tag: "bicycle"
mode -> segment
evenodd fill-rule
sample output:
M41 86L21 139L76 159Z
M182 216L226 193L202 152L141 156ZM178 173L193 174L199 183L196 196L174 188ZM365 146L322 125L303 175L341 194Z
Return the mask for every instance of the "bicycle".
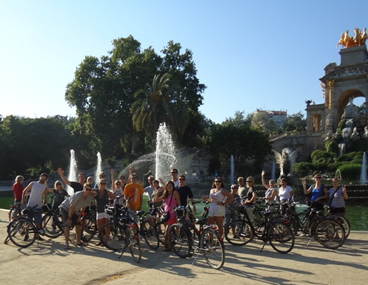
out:
M83 227L83 231L82 238L83 242L88 242L98 233L98 229L96 219L96 208L95 206L91 206L90 208L89 206L89 211L82 214L82 219L81 219Z
M198 220L196 220L189 205L185 207L178 207L174 210L178 219L178 223L171 225L169 229L169 243L171 248L175 253L177 255L182 258L190 257L194 254L196 254L193 264L200 254L203 255L208 265L214 269L221 269L225 260L225 251L223 241L219 235L217 225L207 225L207 218Z
M242 205L239 210L242 215L242 218L232 222L225 227L225 238L230 244L238 246L244 245L251 241L255 237L264 242L260 251L262 252L267 242L269 242L273 249L278 252L284 254L288 253L293 249L295 240L294 234L288 225L288 220L278 218L274 218L272 212L264 212L261 224L258 231L250 220L244 205ZM230 232L233 232L233 238L230 237Z
M45 214L42 219L42 227L45 231L45 235L50 238L56 238L63 234L64 232L63 223L61 215L58 209L51 209L49 205L45 204L42 208L42 209L45 213Z
M20 247L25 248L33 244L35 240L40 238L40 236L45 234L42 229L38 229L33 221L33 215L37 212L43 210L36 209L37 205L33 207L28 207L22 210L22 215L12 221L8 224L7 231L8 237L16 246Z
M21 202L16 202L16 203L12 205L11 204L9 209L8 216L9 222L13 219L21 215L22 206Z
M341 246L342 246L345 240L345 231L343 226L338 221L336 217L330 216L325 216L323 210L318 210L309 206L307 210L301 213L297 213L295 209L296 203L294 202L284 204L285 212L284 216L288 221L294 233L297 234L300 230L303 235L307 235L312 237L320 243L323 247L330 249L336 249Z
M115 251L121 251L120 259L128 247L132 257L135 262L139 263L141 259L141 251L139 235L139 229L136 223L132 219L129 215L128 208L125 206L115 205L112 207L107 207L106 210L107 213L112 216L111 221L103 226L99 231L99 238L102 244L109 249Z

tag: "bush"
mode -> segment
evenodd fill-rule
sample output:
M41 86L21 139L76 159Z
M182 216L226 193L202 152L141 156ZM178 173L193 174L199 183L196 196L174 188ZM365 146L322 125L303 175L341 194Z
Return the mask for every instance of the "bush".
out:
M308 175L312 172L313 168L314 168L312 163L310 162L302 162L294 164L293 168L293 172L295 176L299 177L303 177Z
M352 164L348 163L350 164L345 164L339 167L342 177L346 178L347 179L358 179L360 178L361 168L361 164Z

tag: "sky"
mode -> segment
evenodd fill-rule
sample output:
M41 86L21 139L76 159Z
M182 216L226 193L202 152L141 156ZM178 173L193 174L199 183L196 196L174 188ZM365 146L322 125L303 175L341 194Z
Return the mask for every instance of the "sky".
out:
M57 115L76 116L75 109L69 106L65 100L66 85L74 79L75 71L86 56L102 57L108 55L114 39L132 36L141 43L142 50L151 46L158 53L171 41L182 44L183 50L191 49L200 82L207 86L200 111L208 118L217 123L233 117L239 111L249 115L257 109L286 111L290 115L300 112L305 115L306 100L311 100L318 104L324 103L319 78L323 77L325 66L333 62L340 64L340 47L336 47L342 33L348 29L352 36L354 28L368 28L367 13L368 1L324 0L297 1L293 0L226 0L188 0L184 1L166 0L137 0L131 1L119 0L66 0L60 1L22 0L0 0L0 114L4 117L11 115L33 118L37 118Z

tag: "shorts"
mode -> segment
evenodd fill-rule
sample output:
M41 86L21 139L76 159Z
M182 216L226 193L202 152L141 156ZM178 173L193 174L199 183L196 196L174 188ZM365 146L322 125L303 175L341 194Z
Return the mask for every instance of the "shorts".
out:
M110 219L110 217L107 213L103 212L101 213L97 213L96 216L96 220L105 219Z
M37 224L41 224L42 222L42 210L39 208L37 208L33 211L35 211L33 214L33 218L35 223Z
M62 218L64 227L68 226L67 225L67 221L69 217L69 211L65 210L64 208L60 208ZM72 219L72 223L73 227L75 225L81 225L80 221L79 223L78 221L79 215L78 215L74 213L73 214Z
M215 205L216 204L211 204L208 215L208 217L220 217L225 215L225 206Z

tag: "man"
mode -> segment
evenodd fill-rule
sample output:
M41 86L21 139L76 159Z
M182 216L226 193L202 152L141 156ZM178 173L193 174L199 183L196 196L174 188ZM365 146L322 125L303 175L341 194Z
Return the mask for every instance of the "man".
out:
M172 168L171 172L172 178L173 183L174 182L175 187L176 189L179 185L178 172L179 171L175 168ZM166 184L164 183L163 183L164 185Z
M246 193L245 182L244 177L239 177L237 178L238 186L238 192L240 195L240 196L244 195L244 197Z
M72 182L67 179L64 175L64 171L62 168L58 168L57 172L64 183L70 186L74 191L74 193L83 190L83 186L86 182L87 177L86 176L84 173L80 172L78 176L78 182Z
M103 172L102 171L99 175L99 180L95 182L98 182L96 183L95 184L94 189L98 189L98 185L101 180L105 180L107 179L107 175Z
M180 198L181 204L182 206L186 207L188 198L189 198L192 204L194 213L196 213L196 207L194 203L193 205L194 199L194 197L192 191L190 187L186 185L186 179L184 175L180 175L179 180L179 185L176 189L178 190Z
M141 210L143 198L143 194L144 192L143 187L139 184L137 182L137 177L135 173L132 173L130 176L131 183L127 184L124 189L124 195L127 202L128 212L129 210L130 215L134 220L137 224L138 222L138 217L135 212Z
M149 200L150 203L152 199L152 194L155 189L153 183L154 179L153 175L150 175L148 178L148 180L149 186L148 186L144 188L144 192L148 194Z
M26 203L25 202L25 198L28 192L31 191L28 202L27 206L32 207L36 207L33 217L36 225L40 233L43 234L44 232L41 226L42 220L42 212L41 208L47 201L47 195L48 191L47 182L48 175L46 173L42 173L39 178L39 182L30 182L28 186L23 190L22 197L22 204ZM39 238L40 240L44 240L40 237Z
M86 244L81 241L82 229L82 224L81 219L84 212L88 206L90 206L92 201L94 201L94 195L91 194L92 189L92 185L86 183L83 187L83 191L79 191L75 193L68 198L64 200L62 204L59 206L63 221L64 226L65 248L66 250L70 249L69 244L69 234L71 225L76 227L76 237L77 239L76 244L80 246L85 246Z

